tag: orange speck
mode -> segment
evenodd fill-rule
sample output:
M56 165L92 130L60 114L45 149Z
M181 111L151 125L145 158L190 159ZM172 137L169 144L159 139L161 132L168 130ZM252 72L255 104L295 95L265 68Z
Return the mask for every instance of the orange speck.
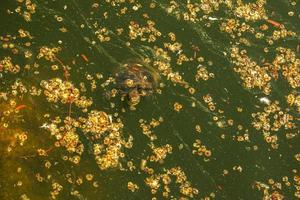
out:
M69 71L64 67L63 71L64 71L63 75L66 80L67 82L68 80L69 75L70 77Z
M274 26L279 28L282 27L282 23L281 25L280 23L270 19L267 19L266 21Z
M86 55L82 54L81 55L82 59L86 62L89 62L89 60Z
M28 106L24 105L20 105L15 108L17 110L21 110L26 108Z

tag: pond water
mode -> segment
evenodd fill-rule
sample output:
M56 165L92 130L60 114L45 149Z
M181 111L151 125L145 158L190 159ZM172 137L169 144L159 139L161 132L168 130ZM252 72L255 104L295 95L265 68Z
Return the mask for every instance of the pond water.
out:
M20 199L24 200L59 199L101 200L106 199L232 199L300 199L300 160L299 141L300 101L300 12L299 0L268 1L264 0L185 0L181 1L147 0L59 0L2 0L0 5L0 199Z

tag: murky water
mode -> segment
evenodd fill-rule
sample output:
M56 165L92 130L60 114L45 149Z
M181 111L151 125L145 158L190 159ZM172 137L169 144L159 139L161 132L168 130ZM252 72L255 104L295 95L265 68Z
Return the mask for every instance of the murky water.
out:
M299 2L295 0L283 1L230 1L218 0L162 1L110 0L102 1L78 0L62 1L7 0L0 2L0 199L152 199L296 199L300 197L299 153L300 83ZM129 91L139 91L139 101L129 103ZM141 83L155 81L153 91L146 93ZM134 66L134 62L145 68L129 68L131 76L124 72L124 65ZM115 78L118 73L125 77L123 87ZM131 79L133 73L140 74Z

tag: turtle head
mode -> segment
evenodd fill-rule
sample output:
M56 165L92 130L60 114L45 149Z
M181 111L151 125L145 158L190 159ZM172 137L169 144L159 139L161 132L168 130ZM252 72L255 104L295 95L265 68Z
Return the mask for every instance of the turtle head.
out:
M140 95L137 89L136 88L132 90L128 93L128 99L129 99L128 103L130 106L134 106L138 104L139 103L141 98L140 99Z

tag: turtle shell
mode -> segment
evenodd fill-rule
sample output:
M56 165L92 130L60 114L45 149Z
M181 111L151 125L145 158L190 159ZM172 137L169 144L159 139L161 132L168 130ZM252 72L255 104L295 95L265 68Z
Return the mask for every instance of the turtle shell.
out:
M117 87L121 92L125 93L129 93L131 90L136 89L140 93L150 93L155 89L156 85L156 83L151 72L148 71L148 69L138 64L134 64L136 65L126 66L122 67L122 68L116 75L116 83Z

